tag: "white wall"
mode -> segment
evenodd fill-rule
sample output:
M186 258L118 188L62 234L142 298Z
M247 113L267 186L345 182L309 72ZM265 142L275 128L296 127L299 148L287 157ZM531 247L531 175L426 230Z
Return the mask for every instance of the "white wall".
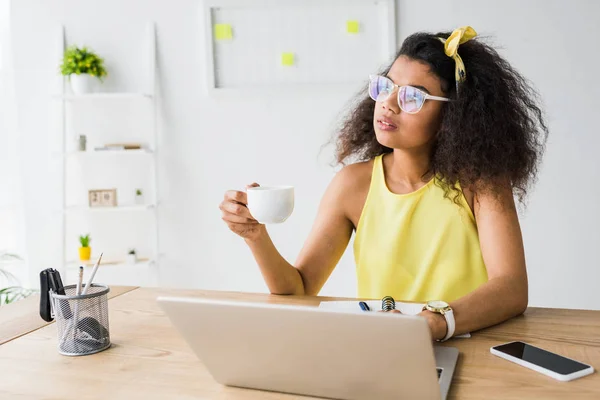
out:
M60 162L51 160L48 149L57 150L54 114L56 108L49 99L54 90L55 72L59 61L56 56L56 26L65 23L68 42L89 44L106 59L113 76L107 82L107 90L137 90L140 85L132 69L143 67L135 46L143 43L146 23L152 20L156 22L158 41L158 62L163 120L162 131L160 186L161 190L160 233L161 251L165 256L161 263L162 284L222 289L265 291L265 286L243 242L227 230L220 218L218 206L226 189L240 188L254 180L267 184L291 183L297 187L297 209L286 225L273 232L282 253L293 260L309 230L320 197L332 174L326 156L319 159L321 147L329 138L331 120L356 88L349 88L344 92L283 92L276 97L255 96L250 98L209 99L205 91L204 40L201 36L200 2L196 1L179 1L168 4L162 1L108 1L93 9L88 2L27 0L15 2L12 14L22 139L26 144L38 144L24 155L23 164L27 178L27 192L29 261L32 266L32 282L40 268L51 266L59 260L61 216L55 212L61 207L59 187L61 177ZM30 52L31 47L38 50L35 55Z
M600 278L600 261L596 252L600 239L600 211L598 207L600 170L597 152L600 140L596 118L600 95L600 85L596 77L600 56L597 43L600 33L597 17L600 13L600 3L592 0L562 1L536 1L495 2L455 1L402 2L398 13L401 38L414 31L466 25L472 25L481 35L492 35L492 41L506 58L535 84L544 100L550 129L549 141L539 180L521 219L529 273L530 305L600 309L600 299L597 289Z
M0 0L0 253L7 252L20 255L24 255L24 234L23 230L24 222L23 208L21 206L21 175L19 169L19 140L16 134L17 126L14 83L9 37L9 17L10 11L8 2ZM27 269L23 261L14 261L8 262L0 260L0 268L7 270L14 276L10 278L0 275L0 287L12 286L21 284L27 280Z
M57 24L65 23L68 41L87 42L106 57L115 74L108 87L135 91L135 57L126 56L141 42L146 22L156 20L158 35L158 59L163 114L160 183L161 191L160 234L161 250L165 255L160 267L163 285L253 291L267 290L244 242L230 233L220 219L218 205L225 190L256 181L266 184L294 184L298 201L294 215L283 225L270 230L281 253L293 262L309 230L321 196L332 175L330 149L320 152L321 146L329 139L334 119L355 90L287 91L275 97L257 95L215 100L205 95L204 52L198 1L112 0L96 3L73 0L17 0L13 6L12 27L21 135L22 143L32 145L22 159L26 180L27 233L32 279L36 279L37 271L57 262L61 218L51 211L60 206L60 169L49 160L48 151L54 144L50 98L57 65L54 30ZM600 87L594 78L599 57L595 50L600 32L594 18L600 13L600 3L589 1L507 1L496 3L470 1L399 1L397 8L400 40L416 30L448 30L467 23L484 35L492 35L502 54L535 83L545 100L551 134L541 176L522 219L530 281L530 305L600 309L600 297L594 295L600 272L595 247L600 236L596 228L600 215L595 201L600 193L596 183L600 174L594 148L600 143L593 119ZM353 296L355 282L353 260L349 251L321 293Z

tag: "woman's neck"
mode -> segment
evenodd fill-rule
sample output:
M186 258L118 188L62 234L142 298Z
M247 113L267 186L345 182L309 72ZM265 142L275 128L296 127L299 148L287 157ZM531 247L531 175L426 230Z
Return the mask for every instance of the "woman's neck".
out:
M385 165L386 169L386 178L391 182L400 184L404 186L416 188L422 186L424 176L430 171L430 161L429 150L409 150L395 149L388 156Z

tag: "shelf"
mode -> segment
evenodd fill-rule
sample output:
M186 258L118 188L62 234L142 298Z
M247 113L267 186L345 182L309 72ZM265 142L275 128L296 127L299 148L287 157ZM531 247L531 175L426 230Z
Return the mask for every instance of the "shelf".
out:
M139 257L136 264L130 264L125 258L119 259L108 259L106 260L103 258L99 267L100 268L107 266L122 267L147 267L154 263L154 260L147 258ZM78 269L80 265L86 268L92 268L95 264L97 260L97 257L92 257L91 259L86 261L76 260L72 260L67 262L67 269Z
M99 100L122 99L150 99L153 97L151 94L130 92L99 92L97 93L93 93L78 95L71 94L59 95L53 96L56 98L69 101L88 100Z
M74 283L78 282L79 266L83 266L85 271L84 282L88 279L101 251L105 253L93 282L111 285L158 286L158 275L160 262L158 225L159 190L159 139L161 131L157 85L156 24L152 20L147 27L144 41L138 47L146 49L143 60L132 60L138 68L147 65L138 86L96 86L94 93L74 94L67 78L55 73L55 81L47 98L56 117L51 122L61 134L60 147L55 147L51 153L53 163L62 167L62 189L61 204L55 205L55 213L62 221L62 246L60 265L66 272L63 282ZM89 223L92 237L109 237L116 230L124 237L110 241L96 249L89 261L80 261L77 250L67 236L73 227L83 223ZM93 182L105 182L104 186L130 191L131 196L120 196L116 206L90 207L87 190L96 186ZM62 59L68 43L65 26L61 25L58 33L55 59ZM118 244L124 241L130 241L141 249L137 263L129 263L127 251L130 247L123 248ZM103 128L95 123L107 112L114 113L115 122ZM88 134L87 151L78 152L80 134ZM144 198L134 196L135 188L142 184L149 189L144 189ZM137 121L144 124L122 132L119 127ZM136 118L131 121L127 111L128 106L135 106ZM97 150L96 148L109 145L113 148ZM139 179L138 174L144 176L140 183L132 184ZM100 168L100 164L112 166L108 169ZM139 219L144 225L132 224ZM114 130L102 136L104 130ZM99 140L90 141L97 134ZM97 118L85 118L89 114ZM135 167L130 170L121 166ZM85 170L78 174L76 169ZM115 145L123 145L127 150ZM149 187L154 187L152 195Z
M152 260L141 261L134 264L128 264L124 258L118 262L110 264L101 263L94 278L94 283L107 285L110 287L114 285L135 286L158 286L158 271L156 261ZM74 264L66 265L63 281L67 284L76 284L79 276L79 264L78 260L73 260ZM87 282L94 266L84 265L84 270L83 285Z
M133 149L131 150L100 150L78 151L72 151L65 153L61 153L67 157L86 157L109 156L115 155L122 156L129 156L150 155L154 155L154 152L152 150L144 149Z
M118 206L95 207L83 206L69 206L64 209L65 212L118 212L141 211L145 211L152 210L156 208L156 204L149 204L145 205L140 205Z

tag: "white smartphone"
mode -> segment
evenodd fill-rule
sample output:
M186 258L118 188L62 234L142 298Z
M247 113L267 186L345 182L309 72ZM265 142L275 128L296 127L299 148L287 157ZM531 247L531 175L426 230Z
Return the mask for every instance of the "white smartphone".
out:
M516 363L520 365L561 381L568 381L588 375L594 372L593 367L532 345L519 341L516 341L496 346L490 348L491 353L495 355Z

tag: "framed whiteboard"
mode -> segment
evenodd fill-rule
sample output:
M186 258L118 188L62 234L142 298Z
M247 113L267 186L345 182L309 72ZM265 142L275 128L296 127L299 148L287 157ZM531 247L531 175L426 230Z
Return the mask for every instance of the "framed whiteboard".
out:
M397 49L395 7L395 0L203 0L204 32L207 54L207 85L210 90L278 87L282 85L307 84L354 84L367 80L368 74L376 72L384 64L391 60Z

